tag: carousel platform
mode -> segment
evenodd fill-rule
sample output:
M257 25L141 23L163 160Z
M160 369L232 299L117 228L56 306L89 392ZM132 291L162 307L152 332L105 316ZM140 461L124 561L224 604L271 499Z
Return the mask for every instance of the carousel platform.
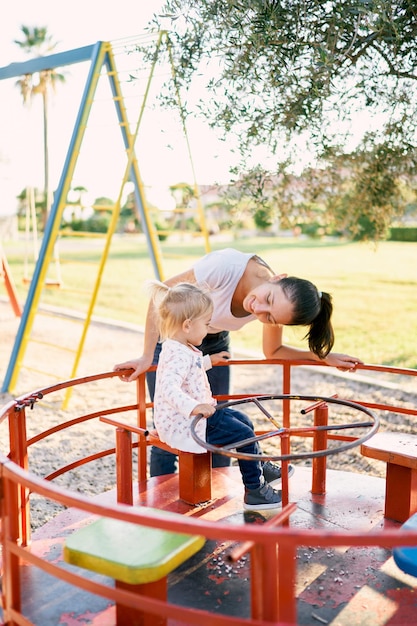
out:
M393 560L391 550L375 547L318 548L307 543L297 552L297 623L301 625L330 624L334 626L409 626L417 622L417 579L406 575L398 569ZM311 495L311 468L297 465L295 473L289 482L289 501L298 505L289 520L289 527L320 530L325 534L342 529L371 535L382 528L398 528L401 524L384 519L385 480L356 473L327 470L326 495ZM250 552L234 563L230 558L234 544L208 540L200 551L168 576L168 602L244 619L250 617ZM81 590L30 565L26 565L22 573L23 601L23 614L37 626L79 625L110 626L115 624L115 607L112 601ZM134 506L154 507L192 517L232 524L263 524L277 512L243 512L243 489L238 468L213 469L213 500L193 507L178 499L178 474L150 479L134 488ZM63 561L62 548L67 536L91 520L81 510L67 509L33 533L31 552L69 569L77 569ZM116 497L115 490L96 496L102 504L114 504ZM185 626L180 622L169 619L168 626ZM103 580L98 574L86 573L91 577Z

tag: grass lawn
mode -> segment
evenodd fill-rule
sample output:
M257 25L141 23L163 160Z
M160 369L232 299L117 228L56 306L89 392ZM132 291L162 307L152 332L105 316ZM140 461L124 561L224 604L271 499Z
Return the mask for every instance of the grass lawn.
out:
M289 238L259 237L224 241L213 239L211 243L212 249L231 247L257 253L265 259L277 273L285 273L313 280L320 290L330 292L334 299L334 325L336 337L335 350L358 356L367 363L388 364L403 367L417 368L417 243L384 242L377 245L336 241L320 241ZM153 267L146 243L141 235L118 235L113 238L109 257L105 266L94 312L95 315L143 325L148 302L145 286L146 279L154 278ZM78 310L86 312L96 280L103 240L95 238L81 239L70 238L61 240L59 269L63 282L62 288L48 287L42 291L41 303ZM189 268L194 261L204 253L204 246L201 240L170 242L161 243L164 275L168 277ZM25 271L25 241L9 242L3 244L20 299L24 303L28 287L23 280L25 273L29 278L33 271L33 255L27 254ZM260 323L254 322L235 334L233 346L260 353ZM288 327L284 339L289 344L305 347L303 328ZM52 281L56 277L55 268L51 265L49 276ZM6 292L1 282L0 295Z

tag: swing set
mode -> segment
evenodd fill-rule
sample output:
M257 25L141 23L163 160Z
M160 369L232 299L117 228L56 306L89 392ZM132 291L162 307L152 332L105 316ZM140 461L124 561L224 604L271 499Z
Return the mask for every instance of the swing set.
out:
M23 63L15 63L0 69L0 80L83 62L90 62L90 67L64 165L38 253L36 222L34 214L34 200L27 197L26 232L30 234L30 222L32 222L35 262L33 274L29 276L28 265L25 260L25 280L28 284L28 292L19 327L1 391L14 391L20 371L24 366L48 377L65 378L69 373L42 372L31 366L27 355L29 342L36 342L35 318L42 313L39 306L43 290L49 286L62 287L63 283L57 245L61 232L64 211L68 204L68 196L93 105L99 98L97 94L98 86L102 87L102 77L107 77L120 131L122 136L126 161L117 199L111 208L111 215L108 226L94 284L89 290L89 302L86 312L82 314L80 338L76 347L62 346L66 352L71 351L75 357L69 375L72 379L77 373L113 236L116 230L126 183L133 183L135 204L146 241L155 276L158 280L164 280L162 257L157 230L148 204L135 150L135 145L147 103L156 65L163 46L167 54L171 68L171 77L175 82L175 73L168 33L162 31L153 36L152 44L154 50L139 111L135 125L129 120L126 100L122 92L120 74L116 66L114 50L110 42L98 42L93 45L44 57L39 57ZM203 237L205 252L210 252L209 237L199 190L197 184L186 126L178 90L176 90L183 133L194 180L192 189L200 232ZM48 281L48 269L55 262L56 280ZM59 349L59 340L50 339L50 347L54 350ZM42 351L47 348L48 341L42 340ZM54 365L62 359L50 358ZM125 83L132 82L130 73ZM126 59L126 45L123 53ZM131 45L138 45L136 40ZM36 347L34 353L36 361Z

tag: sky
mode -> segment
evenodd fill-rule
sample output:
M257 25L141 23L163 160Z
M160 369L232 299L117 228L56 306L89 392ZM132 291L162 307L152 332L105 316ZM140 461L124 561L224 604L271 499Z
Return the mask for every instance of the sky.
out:
M47 27L49 33L58 44L53 53L63 52L102 41L110 41L114 49L132 130L135 130L143 95L140 85L122 84L128 67L133 67L132 55L124 53L126 45L142 38L149 19L163 4L162 0L118 0L113 5L96 0L73 0L64 4L55 0L21 0L9 5L0 22L0 67L32 58L21 51L13 40L22 40L21 26ZM150 201L172 203L167 186L180 182L193 183L193 171L199 184L226 182L229 177L229 167L234 158L227 145L201 120L191 119L186 125L192 160L189 159L187 146L179 117L151 107L143 116L136 146L139 169ZM40 97L34 99L30 108L24 108L15 78L0 81L1 114L0 119L0 184L2 189L0 214L13 214L16 209L16 196L27 186L43 187L42 109ZM87 188L91 197L106 196L116 199L126 167L126 158L106 77L101 79L73 179L73 186L79 185ZM50 104L49 115L51 187L56 189L62 172L87 76L90 63L81 63L62 69L66 76L65 85L59 84ZM157 74L152 82L148 103L152 105L158 89L158 82L165 77Z
M57 45L53 53L64 52L101 41L111 41L132 131L136 128L144 92L144 76L137 68L135 55L127 53L135 41L141 41L150 18L163 6L163 0L119 0L111 5L99 0L72 0L64 4L55 0L20 0L9 5L0 22L0 67L29 59L13 41L22 39L21 26L45 26ZM195 178L199 185L229 182L230 166L236 164L238 158L230 142L225 142L201 119L190 117L186 123L192 162L190 160L179 116L162 110L156 100L160 84L169 76L170 68L155 73L135 147L140 172L148 200L163 210L171 210L173 201L168 188L180 182L193 183ZM30 108L25 108L15 79L0 80L0 189L0 215L15 214L17 205L16 197L26 186L44 187L41 97L34 98ZM117 200L126 167L126 157L108 82L105 76L100 81L71 186L82 186L88 190L87 203L102 195ZM65 84L59 84L49 106L50 188L56 189L60 180L86 81L89 63L81 63L61 69L67 78ZM362 112L355 122L355 134L360 135L369 125L369 121ZM269 167L265 156L260 148L253 156L254 161ZM304 148L300 153L298 172L310 157ZM142 79L132 82L127 80L129 72ZM195 81L194 94L199 94L202 85Z

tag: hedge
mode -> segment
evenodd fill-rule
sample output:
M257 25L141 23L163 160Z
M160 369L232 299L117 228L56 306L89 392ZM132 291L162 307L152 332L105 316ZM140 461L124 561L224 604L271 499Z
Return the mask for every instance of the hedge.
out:
M417 227L391 227L389 234L388 239L392 241L402 241L413 242L417 241Z

